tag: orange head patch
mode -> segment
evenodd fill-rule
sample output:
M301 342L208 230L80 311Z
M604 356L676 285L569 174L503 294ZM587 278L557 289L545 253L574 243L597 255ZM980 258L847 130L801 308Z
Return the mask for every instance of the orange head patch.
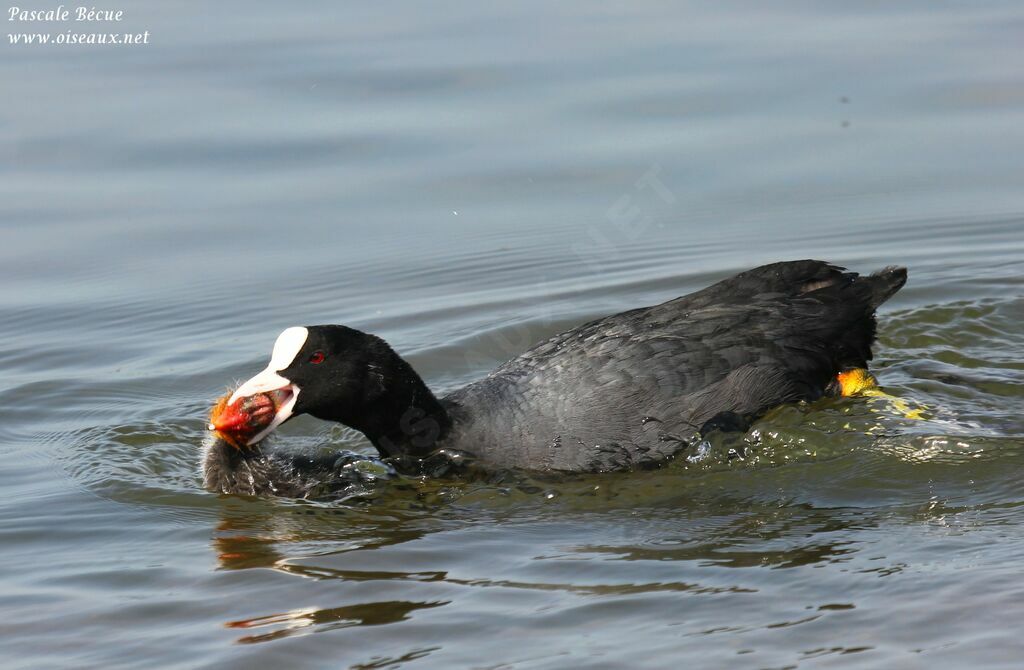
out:
M273 393L259 393L254 395L237 399L234 403L228 404L231 394L221 397L211 410L209 428L217 436L237 449L247 448L249 440L270 424L278 407Z

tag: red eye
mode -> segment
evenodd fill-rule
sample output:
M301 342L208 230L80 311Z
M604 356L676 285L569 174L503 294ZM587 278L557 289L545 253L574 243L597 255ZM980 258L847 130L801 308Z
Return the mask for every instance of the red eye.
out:
M309 357L309 362L313 364L320 364L325 360L325 356L324 352L320 351L316 351Z

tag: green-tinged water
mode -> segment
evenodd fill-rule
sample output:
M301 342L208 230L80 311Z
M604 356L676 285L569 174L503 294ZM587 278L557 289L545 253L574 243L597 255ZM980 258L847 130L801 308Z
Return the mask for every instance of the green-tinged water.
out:
M4 45L0 69L0 607L3 667L678 668L1018 668L1024 655L1024 188L1024 79L1021 75L1024 15L1018 4L885 6L638 3L383 4L137 3L125 7L124 29L151 32L150 45ZM199 463L208 406L225 390L263 367L277 333L291 324L343 323L384 336L439 390L457 388L545 337L596 316L669 299L761 262L819 257L861 271L906 264L910 283L881 309L875 371L889 397L849 398L774 410L743 436L717 436L706 455L653 472L571 477L392 481L357 499L329 503L213 495L201 489ZM273 448L300 453L372 449L355 433L305 417L284 426ZM63 32L67 25L5 22L8 31Z

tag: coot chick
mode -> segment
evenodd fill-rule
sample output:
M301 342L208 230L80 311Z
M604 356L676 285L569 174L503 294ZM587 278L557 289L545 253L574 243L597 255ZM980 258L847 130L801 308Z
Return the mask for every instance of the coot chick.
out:
M716 429L744 429L752 420L777 405L840 394L839 373L867 367L876 330L874 311L906 283L906 269L892 266L865 277L822 261L804 260L761 266L674 300L601 318L556 335L497 368L486 377L440 398L435 396L411 366L378 337L339 325L291 327L277 338L269 366L237 389L226 404L231 412L261 393L274 395L272 412L259 402L260 415L235 434L236 454L214 466L230 471L276 427L300 413L339 422L363 432L383 456L403 471L417 471L425 459L443 455L466 458L485 468L577 472L600 472L660 466Z
M314 455L279 453L275 451L264 452L259 444L241 445L218 434L210 436L204 445L202 474L205 489L222 493L338 501L371 496L381 483L397 477L397 473L391 465L379 459L349 451L326 455Z

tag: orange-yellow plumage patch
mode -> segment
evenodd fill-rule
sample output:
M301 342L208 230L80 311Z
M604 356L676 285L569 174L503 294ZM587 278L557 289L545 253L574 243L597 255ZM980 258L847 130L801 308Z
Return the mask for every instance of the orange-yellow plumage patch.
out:
M227 403L232 395L229 393L219 399L211 410L209 428L220 438L237 449L247 448L250 439L270 424L277 409L276 395L269 393L261 393L238 399L232 404Z
M847 397L855 395L860 396L865 396L886 401L889 407L895 410L907 419L919 420L924 418L923 411L927 408L923 406L913 407L907 401L889 394L880 388L875 377L867 369L858 368L839 373L836 378L839 385L841 395Z
M845 397L861 394L866 391L878 388L877 380L867 369L861 368L857 368L839 373L837 377L841 390L841 395Z

